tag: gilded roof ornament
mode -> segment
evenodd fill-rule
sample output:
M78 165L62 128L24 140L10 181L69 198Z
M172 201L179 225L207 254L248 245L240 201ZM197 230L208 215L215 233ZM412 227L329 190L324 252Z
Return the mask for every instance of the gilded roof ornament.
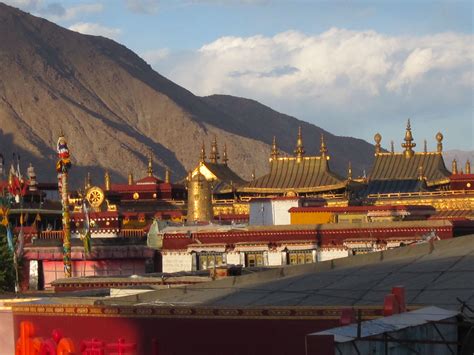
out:
M296 148L294 151L294 153L296 157L297 162L301 162L304 154L305 154L304 145L303 147L302 131L301 126L299 126L298 131Z
M468 159L465 164L465 173L467 174L471 174L471 169L470 162Z
M324 140L324 136L325 135L321 134L320 147L320 153L321 157L326 158L328 150L326 144Z
M443 147L442 141L443 139L443 134L440 132L439 131L436 135L437 145L437 151L438 153L442 153Z
M453 159L452 164L452 173L453 175L458 174L457 163L456 159Z
M391 153L394 154L394 142L395 141L391 140Z
M270 162L272 160L276 160L278 158L279 154L279 152L276 141L276 136L273 136L272 146L270 158Z
M253 169L252 171L251 178L253 182L255 179L255 169Z
M411 131L410 119L408 119L407 124L404 141L406 142L401 144L401 146L405 149L404 154L406 158L411 158L414 154L413 148L416 146L416 143L413 143L413 137Z
M109 173L107 169L104 174L104 186L106 191L109 191L111 186L110 174Z
M226 143L224 143L223 157L223 161L224 165L228 165L228 161L227 148Z
M85 190L89 189L92 185L91 175L89 171L86 176L84 187L85 187Z
M380 133L376 133L374 136L375 146L375 154L379 154L381 151L381 144L382 137Z
M427 141L425 138L424 143L424 153L426 154L428 152L427 147Z
M168 167L166 167L165 174L165 183L170 183L170 171Z
M129 172L128 177L128 185L133 185L134 183L134 177L132 172Z
M420 165L418 169L418 180L423 181L425 179L423 165Z
M205 144L204 141L203 141L200 154L200 162L205 162L206 158L205 148Z
M348 180L352 180L352 168L350 160L348 164L347 178Z
M220 158L220 156L218 152L217 139L217 138L215 135L212 143L211 145L211 149L210 158L211 163L217 163Z
M148 164L147 173L149 177L152 177L153 175L153 169L152 152L150 149L148 156Z

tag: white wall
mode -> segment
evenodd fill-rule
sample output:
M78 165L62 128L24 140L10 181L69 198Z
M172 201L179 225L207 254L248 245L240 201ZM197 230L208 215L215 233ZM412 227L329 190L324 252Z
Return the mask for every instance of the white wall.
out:
M192 271L192 263L193 255L190 253L183 254L177 253L167 253L162 255L162 268L163 272L168 273L183 271Z
M272 200L273 216L274 216L273 221L273 225L287 225L291 224L290 217L289 209L293 207L299 207L299 199L292 199L290 200Z
M329 260L346 257L349 256L348 250L341 249L337 249L323 250L320 249L318 252L318 261L324 261Z
M268 265L271 266L278 266L282 265L282 252L278 251L269 251L268 254Z
M263 200L256 199L250 201L250 208L249 225L287 225L291 224L290 219L290 213L288 212L290 208L299 206L299 199L295 198L296 199L277 199L271 200L267 199Z
M226 261L228 265L237 265L241 264L241 259L240 252L232 252L226 254Z

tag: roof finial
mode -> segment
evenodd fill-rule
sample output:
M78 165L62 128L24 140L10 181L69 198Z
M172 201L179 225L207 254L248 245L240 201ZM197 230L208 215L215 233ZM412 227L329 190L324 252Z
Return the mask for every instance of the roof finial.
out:
M404 141L406 142L401 144L402 147L405 148L404 154L406 158L411 158L414 154L413 148L416 146L416 143L413 143L413 137L411 131L410 119L408 119L407 124L407 126Z
M382 137L380 133L376 133L374 136L375 146L375 155L379 154L381 151L381 144Z
M423 165L420 164L419 168L418 169L418 180L423 181L425 179Z
M150 149L148 157L148 164L147 173L149 177L152 177L153 175L153 167L152 163L153 163L152 159L153 159L152 155L152 151Z
M253 182L255 179L255 168L253 168L252 171L251 178Z
M204 163L206 159L205 146L205 144L203 140L200 154L200 162Z
M436 135L437 145L437 151L438 153L442 153L443 147L442 141L443 139L443 134L440 132L439 131Z
M328 150L326 144L324 140L324 135L325 134L321 133L320 148L320 154L322 158L326 159Z
M213 141L211 145L211 149L210 158L211 163L217 163L220 157L218 152L217 139L216 135L214 135L214 137Z
M109 191L111 187L111 184L110 175L107 169L104 174L104 186L106 191Z
M465 173L467 174L471 174L471 169L470 162L468 159L465 164Z
M428 140L424 139L424 153L426 154L428 152L427 147L427 141Z
M168 167L166 167L165 174L165 183L170 183L170 171Z
M272 147L270 157L270 161L275 160L278 158L279 154L279 152L276 141L276 136L273 136Z
M224 143L223 159L222 160L224 164L224 165L228 165L228 161L227 148L226 143Z
M294 153L296 157L297 162L301 162L304 154L305 154L305 152L303 144L302 133L301 126L299 126L298 131L296 148L294 151Z
M391 154L394 154L394 142L395 141L391 140Z
M128 177L128 185L132 185L134 184L134 180L133 173L131 172L129 172Z
M86 178L85 181L85 190L88 190L92 185L91 175L90 172L87 172Z
M456 159L453 159L452 164L452 173L453 175L458 174L457 166L457 162Z
M352 180L352 170L351 161L349 161L348 165L347 178L348 180Z

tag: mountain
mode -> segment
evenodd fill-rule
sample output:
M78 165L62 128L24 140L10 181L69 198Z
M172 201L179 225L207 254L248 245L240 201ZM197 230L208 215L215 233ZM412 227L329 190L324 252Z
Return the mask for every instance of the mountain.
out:
M253 100L221 95L198 97L154 71L145 61L124 46L106 38L79 34L1 3L0 5L0 150L8 160L14 152L22 156L23 167L30 161L34 163L40 182L54 179L55 147L58 134L62 131L68 140L75 168L71 172L71 178L77 185L89 170L96 182L101 182L104 169L109 169L113 179L125 179L129 171L134 171L137 178L145 174L146 156L149 151L153 153L157 174L162 177L165 166L171 169L173 181L180 178L197 163L202 142L208 147L215 134L220 145L221 155L223 142L227 144L231 167L246 179L254 168L257 175L266 174L272 136L276 136L280 148L291 155L295 143L297 128L301 124L307 153L312 155L318 151L321 131L325 134L333 169L345 175L348 162L352 161L354 174L369 168L373 155L373 145L358 139L335 136L315 126L280 113Z

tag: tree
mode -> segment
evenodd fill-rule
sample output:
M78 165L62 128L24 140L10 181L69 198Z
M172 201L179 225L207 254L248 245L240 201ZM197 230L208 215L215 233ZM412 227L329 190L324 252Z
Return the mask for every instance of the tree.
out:
M15 288L15 273L13 257L13 252L9 249L7 241L6 232L6 228L2 225L0 225L0 292L13 292Z

